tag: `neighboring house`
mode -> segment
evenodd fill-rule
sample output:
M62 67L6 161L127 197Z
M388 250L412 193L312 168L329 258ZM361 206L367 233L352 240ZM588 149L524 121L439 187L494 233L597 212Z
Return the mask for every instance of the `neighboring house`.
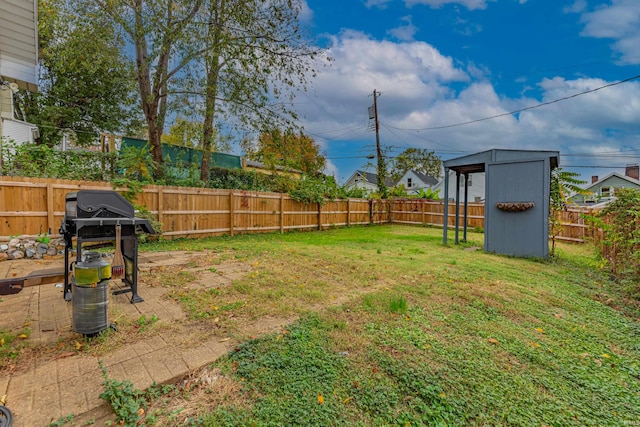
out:
M11 86L4 84L0 84L0 136L3 142L12 141L17 144L28 143L33 143L34 139L38 138L38 129L36 125L30 123L15 119L14 110L14 93L18 90L16 85L12 82Z
M468 202L479 203L484 202L485 198L485 172L480 173L473 173L468 175ZM451 170L449 176L449 198L452 202L456 200L456 191L455 187L456 183L456 175L455 171ZM444 188L444 178L431 188L433 192L438 191L439 197L443 198L445 193ZM464 201L464 175L461 175L460 180L460 200Z
M0 144L5 140L12 140L17 143L32 142L37 135L37 126L15 119L14 108L14 94L19 90L37 91L37 55L38 51L37 36L37 1L0 1Z
M360 170L356 170L349 179L345 182L344 187L348 189L353 188L361 188L366 190L369 192L374 192L378 190L378 178L377 174ZM385 182L388 187L393 187L395 183L390 178L386 178Z
M430 188L431 188L438 183L437 179L433 177L419 172L413 171L407 171L395 184L395 186L402 185L406 189L408 194L418 194L421 189L425 191Z
M637 163L633 165L628 165L625 170L625 175L615 172L608 175L601 179L597 176L592 176L592 183L584 189L590 194L577 194L570 197L569 200L578 205L589 206L610 201L615 197L616 191L621 188L631 188L640 190L640 167Z

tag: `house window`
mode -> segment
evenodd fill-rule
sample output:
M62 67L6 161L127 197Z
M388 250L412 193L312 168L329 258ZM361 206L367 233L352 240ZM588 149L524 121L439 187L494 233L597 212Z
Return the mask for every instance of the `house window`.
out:
M601 196L604 197L612 197L614 193L614 188L612 187L602 187L601 190Z
M465 176L467 177L468 186L472 186L472 176L470 175ZM460 187L464 188L464 179L461 179L460 182Z
M407 187L410 188L412 187L412 178L407 178Z

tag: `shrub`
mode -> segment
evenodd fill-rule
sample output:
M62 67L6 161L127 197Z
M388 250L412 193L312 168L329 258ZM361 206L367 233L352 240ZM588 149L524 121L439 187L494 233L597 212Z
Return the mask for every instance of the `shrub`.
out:
M616 195L616 199L603 210L599 216L601 220L600 224L605 229L602 255L608 261L613 273L620 278L635 281L640 280L640 191L633 189L618 189ZM640 292L640 288L637 284L635 292Z

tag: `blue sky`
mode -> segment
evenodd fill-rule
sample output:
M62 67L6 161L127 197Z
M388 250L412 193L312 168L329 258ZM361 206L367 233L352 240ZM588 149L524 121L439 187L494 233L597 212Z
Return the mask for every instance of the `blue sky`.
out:
M409 147L428 148L446 159L494 148L559 150L562 168L581 173L584 180L590 181L592 175L604 176L613 171L624 173L625 165L640 162L640 78L517 114L503 114L599 88L640 74L640 0L304 0L303 21L333 61L318 74L306 93L300 93L295 101L306 131L319 143L329 159L327 171L343 183L357 169L363 169L367 155L375 154L375 134L370 128L367 109L373 102L372 93L375 88L383 94L378 98L381 143L391 157ZM466 125L450 126L499 115L503 116Z

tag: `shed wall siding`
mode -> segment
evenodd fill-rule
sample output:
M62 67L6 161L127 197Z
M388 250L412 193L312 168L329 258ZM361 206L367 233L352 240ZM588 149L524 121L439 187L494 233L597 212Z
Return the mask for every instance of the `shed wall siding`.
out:
M36 3L31 0L0 0L0 76L7 79L13 79L33 85L37 85L37 10Z
M545 258L548 254L548 224L546 219L548 214L549 180L545 175L549 172L549 167L544 160L535 160L511 163L500 163L487 165L488 187L485 209L485 248L488 252L492 252L515 256L534 257ZM506 212L495 207L498 202L534 202L534 207L523 212Z

